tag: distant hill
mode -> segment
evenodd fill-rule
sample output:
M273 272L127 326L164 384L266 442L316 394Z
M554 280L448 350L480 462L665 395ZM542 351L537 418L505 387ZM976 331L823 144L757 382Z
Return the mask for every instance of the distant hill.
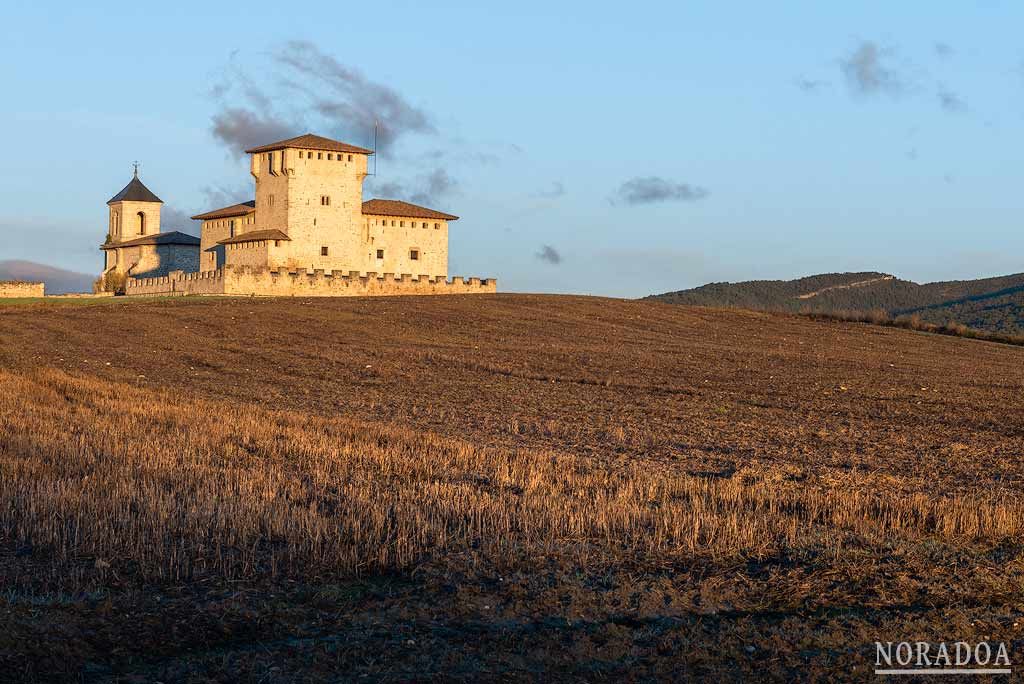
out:
M60 294L74 292L91 292L95 276L75 272L28 261L16 260L0 261L0 280L19 280L37 282L41 281L45 283L47 294Z
M821 274L788 281L759 281L713 283L692 289L653 295L647 298L668 303L788 311L861 311L882 310L894 316L916 314L926 321L936 323L958 322L978 329L1011 334L1024 334L1024 273L976 280L952 281L919 284L879 272Z

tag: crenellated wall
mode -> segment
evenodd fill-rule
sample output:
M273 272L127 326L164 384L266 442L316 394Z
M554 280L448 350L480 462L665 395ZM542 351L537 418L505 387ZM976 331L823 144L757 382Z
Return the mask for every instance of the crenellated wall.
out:
M41 282L8 281L0 281L0 298L45 297L45 284Z
M431 278L426 275L367 273L317 270L259 269L242 267L195 273L174 272L168 276L159 278L127 279L126 290L127 295L180 295L293 296L377 296L496 293L496 279L464 278L456 277L449 280L441 277Z

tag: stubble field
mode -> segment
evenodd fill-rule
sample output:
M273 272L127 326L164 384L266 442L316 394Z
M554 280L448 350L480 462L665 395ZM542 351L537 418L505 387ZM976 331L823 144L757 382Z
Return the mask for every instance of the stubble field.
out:
M0 306L0 672L14 681L404 681L455 680L865 679L874 667L874 641L1004 641L1020 652L1024 580L1024 348L902 330L781 315L579 297L498 295L492 296L323 300L189 299L90 306Z

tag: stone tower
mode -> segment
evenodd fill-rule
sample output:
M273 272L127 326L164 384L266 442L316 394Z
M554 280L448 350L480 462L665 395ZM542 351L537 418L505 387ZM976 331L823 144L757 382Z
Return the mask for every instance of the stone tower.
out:
M367 172L368 158L374 151L307 133L301 136L246 150L251 156L251 173L255 180L256 231L277 230L287 235L287 242L282 241L280 259L286 266L312 269L367 270L367 246L370 242L362 212L362 188Z
M107 202L109 209L108 244L114 244L131 240L147 235L160 234L160 213L163 202L139 180L136 164L132 179L124 188Z

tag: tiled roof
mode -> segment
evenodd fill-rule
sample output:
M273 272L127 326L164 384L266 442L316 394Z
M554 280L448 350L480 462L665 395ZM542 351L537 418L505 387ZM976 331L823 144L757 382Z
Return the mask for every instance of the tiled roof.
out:
M269 230L263 230L247 232L222 240L218 241L218 244L232 244L256 241L269 240L291 240L283 231L272 229Z
M177 231L172 231L143 236L135 239L122 242L114 243L106 243L100 247L105 250L122 247L129 247L145 245L165 245L169 244L180 245L199 246L201 243L200 238Z
M207 220L246 215L255 211L255 199L245 202L199 214L191 217L194 220Z
M107 202L110 204L121 201L134 201L162 203L162 201L143 184L135 174L131 181L118 193Z
M459 217L416 205L401 201L395 200L374 199L363 202L362 209L362 215L383 215L415 218L434 219L451 221L458 220Z
M310 149L372 155L374 151L309 133L296 137L245 150L246 153L254 153L267 152L287 148Z

